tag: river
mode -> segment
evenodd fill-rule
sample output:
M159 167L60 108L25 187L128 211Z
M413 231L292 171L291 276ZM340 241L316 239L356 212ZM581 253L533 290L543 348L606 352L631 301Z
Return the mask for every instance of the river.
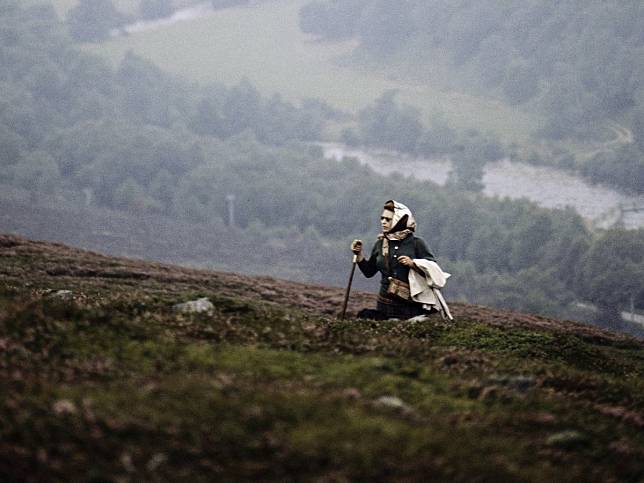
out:
M525 198L545 208L562 208L569 206L573 208L583 217L591 221L596 227L607 228L614 225L622 214L622 221L625 227L631 229L644 227L644 211L620 213L634 206L644 208L644 196L630 196L604 186L591 184L580 178L562 170L544 166L538 166L501 160L486 165L482 182L484 186L483 192L486 196L515 199ZM340 160L344 157L352 157L381 174L390 174L396 172L422 180L432 181L440 185L445 185L451 168L451 163L448 158L438 159L415 158L390 152L356 149L334 143L320 143L326 159Z
M211 1L204 1L189 7L179 9L169 16L157 19L149 20L140 20L135 22L113 30L109 33L112 37L116 37L126 34L132 34L147 31L154 30L181 22L193 20L204 16L214 11Z

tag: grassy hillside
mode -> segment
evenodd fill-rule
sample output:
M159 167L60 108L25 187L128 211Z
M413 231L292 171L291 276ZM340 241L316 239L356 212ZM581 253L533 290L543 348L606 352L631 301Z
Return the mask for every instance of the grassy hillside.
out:
M456 322L448 324L437 318L422 323L337 320L342 290L112 258L55 244L39 243L8 235L0 236L0 479L5 480L125 480L300 480L343 481L361 479L465 481L640 481L644 476L644 343L582 325L455 303ZM172 305L205 296L215 303L211 314L181 314ZM370 294L354 294L349 312L374 302ZM71 290L71 295L56 295L58 290Z
M321 98L342 109L355 111L370 103L388 89L396 88L401 90L400 100L418 107L428 119L438 112L442 112L455 126L494 131L509 141L522 142L540 121L532 115L505 105L499 101L452 92L443 92L422 81L400 80L388 74L351 68L336 61L353 50L353 43L323 43L314 41L300 32L298 25L298 11L306 0L274 0L249 8L235 8L218 11L203 18L113 40L87 49L107 56L117 63L128 50L149 59L165 69L203 83L214 81L232 85L247 77L266 96L276 92L293 101L309 97Z

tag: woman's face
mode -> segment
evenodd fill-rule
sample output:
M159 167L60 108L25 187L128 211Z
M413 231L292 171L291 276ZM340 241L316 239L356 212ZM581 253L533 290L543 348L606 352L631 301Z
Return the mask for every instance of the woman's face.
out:
M394 215L393 211L388 210L384 209L382 213L380 218L383 231L384 232L388 232L392 227L392 220Z

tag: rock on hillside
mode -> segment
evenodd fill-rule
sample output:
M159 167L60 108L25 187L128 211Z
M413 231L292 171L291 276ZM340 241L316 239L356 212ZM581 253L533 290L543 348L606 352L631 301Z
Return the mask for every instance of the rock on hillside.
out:
M251 277L110 257L61 245L0 234L0 479L6 481L75 480L297 480L427 480L427 474L437 481L504 480L539 481L642 481L644 475L644 342L586 325L475 306L453 304L454 324L436 317L424 322L337 320L343 290L259 277ZM354 293L348 315L375 303L373 294ZM205 311L180 311L181 304L202 299L212 302Z

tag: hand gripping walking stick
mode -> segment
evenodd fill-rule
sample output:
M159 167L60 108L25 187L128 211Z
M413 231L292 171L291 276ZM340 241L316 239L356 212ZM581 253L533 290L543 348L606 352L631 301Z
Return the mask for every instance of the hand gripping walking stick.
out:
M354 253L352 261L352 266L348 283L345 293L343 305L341 314L340 318L342 321L345 317L350 291L355 270L358 260L358 255Z

